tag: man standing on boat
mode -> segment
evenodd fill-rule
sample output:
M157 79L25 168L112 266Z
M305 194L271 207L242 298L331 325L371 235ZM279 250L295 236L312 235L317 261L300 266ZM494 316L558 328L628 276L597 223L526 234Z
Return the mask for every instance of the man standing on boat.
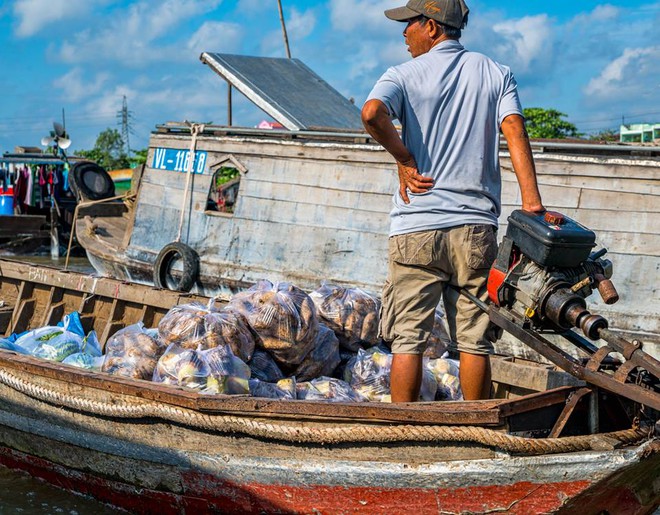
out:
M489 318L454 288L464 288L483 301L487 299L486 278L497 251L496 230L501 207L501 181L498 155L500 129L507 140L513 165L521 191L523 210L537 212L543 210L531 151L514 78L509 69L480 54L468 51L458 42L470 11L463 0L411 0L405 6L385 11L387 18L406 23L403 35L413 60L389 69L374 86L362 110L363 122L367 131L397 160L400 189L394 196L390 230L388 280L383 291L383 315L381 323L383 338L391 344L394 355L391 374L392 402L418 401L422 375L422 357L434 320L435 308L443 297L451 337L458 347L461 386L466 400L485 398L489 396L491 342L488 336ZM402 137L397 133L391 118L401 121Z

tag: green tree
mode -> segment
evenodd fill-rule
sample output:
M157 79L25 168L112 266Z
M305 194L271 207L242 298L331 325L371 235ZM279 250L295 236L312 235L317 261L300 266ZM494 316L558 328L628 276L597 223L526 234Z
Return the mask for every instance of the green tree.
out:
M610 129L606 129L594 134L589 135L589 140L593 141L610 142L619 142L620 136L618 132L614 130Z
M98 135L94 148L91 150L82 150L76 151L77 155L94 161L101 166L108 170L129 168L130 164L130 160L123 150L124 143L120 133L115 129L108 128Z
M567 115L555 109L531 108L526 108L523 110L526 121L527 130L530 138L545 139L562 139L570 137L580 137L581 135L577 130L576 126L562 118Z
M139 150L133 151L133 155L131 158L131 166L136 167L146 163L148 150L147 148Z

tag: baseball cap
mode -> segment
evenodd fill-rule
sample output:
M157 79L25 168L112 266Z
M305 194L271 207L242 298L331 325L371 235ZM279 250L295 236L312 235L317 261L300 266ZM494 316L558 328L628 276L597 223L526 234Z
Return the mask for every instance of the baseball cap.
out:
M421 15L434 20L438 22L461 30L467 23L467 17L469 9L463 0L409 0L405 6L391 9L385 11L385 15L390 19L397 21L406 21Z

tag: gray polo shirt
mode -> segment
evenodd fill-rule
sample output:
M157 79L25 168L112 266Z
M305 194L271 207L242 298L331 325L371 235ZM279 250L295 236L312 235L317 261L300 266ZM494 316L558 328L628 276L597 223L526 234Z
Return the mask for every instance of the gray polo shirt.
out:
M499 127L505 116L522 113L515 80L510 70L479 53L467 51L457 40L446 40L433 47L429 52L403 64L388 69L375 85L368 98L382 100L391 116L401 121L403 142L415 158L420 174L433 177L435 182L432 190L423 194L409 194L410 204L405 204L397 191L394 196L391 214L391 235L480 223L496 225L501 209L501 183L499 163Z

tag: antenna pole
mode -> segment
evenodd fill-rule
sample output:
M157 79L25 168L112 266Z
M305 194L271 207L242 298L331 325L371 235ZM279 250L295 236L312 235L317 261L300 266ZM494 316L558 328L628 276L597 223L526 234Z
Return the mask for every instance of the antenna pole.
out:
M291 54L289 46L288 38L286 28L283 12L281 0L278 0L278 4L280 20L281 21L283 37L284 41L287 58L291 59Z
M126 95L123 95L122 108L117 114L117 118L119 119L119 124L122 129L121 131L122 139L126 155L130 156L131 152L129 136L133 132L132 128L131 123L133 117L132 112L128 108Z
M65 113L65 109L63 107L62 110L62 123L65 130L66 131Z

